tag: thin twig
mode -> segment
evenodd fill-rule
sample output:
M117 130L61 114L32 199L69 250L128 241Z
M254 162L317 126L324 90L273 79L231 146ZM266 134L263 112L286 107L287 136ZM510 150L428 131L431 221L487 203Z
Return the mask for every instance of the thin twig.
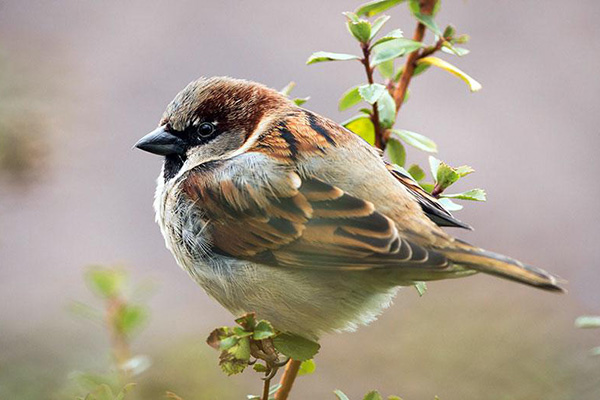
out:
M440 50L445 42L446 42L446 38L440 37L434 46L431 46L427 48L422 50L417 59L421 59L429 56Z
M404 65L404 69L397 86L396 86L392 95L396 104L396 115L399 112L404 101L405 96L416 66L416 62L422 54L420 51L416 50L409 54ZM420 0L420 9L423 14L431 14L432 11L436 3L436 0ZM426 29L425 25L420 22L418 23L413 36L413 41L422 42L425 34Z
M263 391L262 395L261 400L269 400L269 397L270 385L272 377L267 377L271 374L268 373L266 374L267 378L264 379L263 387Z
M378 109L376 101L372 106L371 120L374 126L375 140L375 146L378 148L383 150L385 146L385 142L383 139L383 134L380 122ZM374 84L373 71L374 68L370 65L370 57L371 51L369 43L364 43L361 45L363 54L363 58L361 61L365 68L367 79L369 84Z
M298 374L301 363L301 361L291 359L288 363L286 367L283 375L280 382L281 386L275 395L275 400L287 400L289 394L293 385L295 379Z

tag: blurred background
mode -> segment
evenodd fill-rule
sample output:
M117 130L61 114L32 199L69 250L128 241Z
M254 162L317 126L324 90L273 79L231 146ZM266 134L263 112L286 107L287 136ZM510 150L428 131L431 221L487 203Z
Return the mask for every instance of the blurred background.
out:
M133 350L150 355L154 363L138 380L144 399L162 399L167 388L188 399L240 399L259 390L258 375L250 373L226 379L217 366L217 353L203 343L215 326L232 324L232 317L201 290L176 265L153 221L152 199L161 159L130 148L137 139L154 128L167 103L190 81L200 76L225 75L255 80L277 89L296 80L295 96L312 96L305 107L341 122L353 114L337 112L337 98L349 87L365 81L358 63L331 63L305 67L306 58L316 50L356 52L356 45L347 32L341 12L355 9L361 1L101 1L0 1L0 399L56 399L72 371L106 368L108 342L103 328L75 319L67 310L70 301L92 299L81 278L86 265L125 265L132 281L152 281L155 287L150 303L151 318ZM477 170L456 189L484 188L488 191L488 203L470 203L456 216L476 227L474 232L455 232L465 239L555 272L569 281L568 295L555 295L485 276L429 284L429 291L420 299L413 288L401 291L394 304L378 321L356 333L324 337L316 374L300 378L294 390L294 399L329 399L336 387L357 399L372 388L410 400L431 399L437 394L443 399L598 399L600 395L600 359L589 356L589 348L600 343L598 331L576 330L572 321L579 315L600 313L600 227L598 174L600 66L597 17L600 3L590 0L571 3L559 0L510 2L482 1L444 1L437 20L471 35L470 55L461 59L442 55L483 83L484 90L472 95L460 80L434 68L412 82L410 99L401 112L398 126L433 137L441 150L439 157L453 165L469 164ZM391 10L387 30L399 27L410 37L415 25L404 5ZM409 148L409 162L425 159L419 151Z

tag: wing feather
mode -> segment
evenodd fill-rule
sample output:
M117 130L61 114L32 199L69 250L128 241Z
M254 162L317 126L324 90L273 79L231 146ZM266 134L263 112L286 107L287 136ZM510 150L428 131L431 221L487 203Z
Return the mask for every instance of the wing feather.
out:
M419 245L400 235L394 221L376 210L373 203L353 196L334 186L313 177L302 177L289 167L269 168L270 174L258 172L242 179L224 166L224 170L213 170L199 169L190 171L182 187L182 193L211 220L208 228L213 248L218 253L278 266L329 269L361 269L391 267L444 269L449 263L443 255Z

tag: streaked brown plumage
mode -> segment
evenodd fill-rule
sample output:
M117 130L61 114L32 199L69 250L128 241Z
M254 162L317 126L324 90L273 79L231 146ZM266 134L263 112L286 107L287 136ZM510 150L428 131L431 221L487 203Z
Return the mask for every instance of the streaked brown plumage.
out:
M414 282L459 277L481 271L544 289L559 291L555 278L549 274L511 259L458 241L442 230L439 226L469 227L449 214L434 198L401 172L382 160L378 151L336 123L297 106L277 92L255 83L227 78L210 78L193 82L176 97L166 110L158 129L138 142L138 147L165 156L165 165L158 183L156 202L157 218L167 244L179 263L215 298L234 313L254 311L273 322L277 328L316 338L324 332L354 328L356 324L369 322L389 303L397 286Z

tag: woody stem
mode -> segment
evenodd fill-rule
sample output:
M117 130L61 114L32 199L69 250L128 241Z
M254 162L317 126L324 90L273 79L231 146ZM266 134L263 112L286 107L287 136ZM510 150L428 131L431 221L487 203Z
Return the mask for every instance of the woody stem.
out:
M373 124L374 128L375 138L375 146L382 150L385 148L385 142L383 136L382 128L380 123L378 107L377 106L377 101L372 106L371 120ZM374 84L373 72L374 68L370 64L370 59L371 51L369 43L363 43L361 46L363 54L363 58L361 60L362 64L364 65L367 78L369 84Z
M295 379L298 374L301 363L301 361L291 359L286 366L285 370L280 382L281 386L275 395L275 400L287 400L290 392L294 383Z
M406 60L403 71L398 84L395 88L392 94L396 104L396 114L398 114L403 103L418 60L420 58L433 53L431 50L420 52L418 49L409 54ZM423 14L431 14L432 11L436 3L436 0L420 0L420 9ZM424 24L420 22L418 23L413 36L413 41L422 42L425 34L426 28ZM439 49L436 44L435 49Z

